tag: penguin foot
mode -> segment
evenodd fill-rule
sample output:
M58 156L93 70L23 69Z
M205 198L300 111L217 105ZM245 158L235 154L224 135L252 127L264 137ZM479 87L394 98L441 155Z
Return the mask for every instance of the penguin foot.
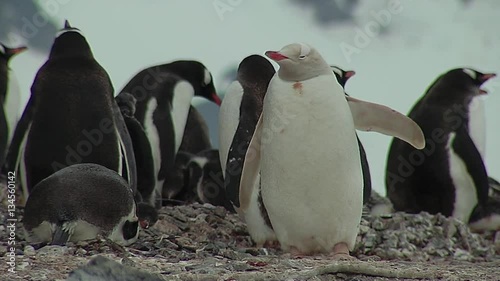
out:
M343 242L340 243L337 243L333 248L333 250L331 254L331 256L333 259L334 260L355 260L357 259L349 254L349 250L347 244Z
M268 241L270 240L266 241L263 245L264 249L265 248L280 249L281 247L279 241L276 240L272 241Z

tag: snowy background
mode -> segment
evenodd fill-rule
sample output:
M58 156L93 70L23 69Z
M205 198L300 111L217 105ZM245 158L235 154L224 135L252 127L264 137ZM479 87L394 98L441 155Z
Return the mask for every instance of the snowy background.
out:
M25 44L31 49L12 60L11 66L18 78L23 95L22 102L27 102L35 73L45 61L55 33L61 28L65 19L83 31L92 47L95 56L111 76L116 91L120 90L129 79L142 68L179 59L198 59L212 71L220 97L232 80L238 64L244 57L253 53L262 54L267 50L275 50L294 42L306 42L316 47L329 63L358 72L347 84L346 90L352 96L386 105L406 114L411 107L438 75L452 68L468 66L483 72L500 72L500 1L492 0L424 0L379 0L375 1L361 0L163 0L136 1L63 0L0 0L0 42L10 46ZM500 117L500 78L496 78L484 85L489 91L486 104L487 132L487 167L491 177L500 178L500 162L499 155L500 132L498 124ZM360 136L367 151L375 190L385 194L384 180L386 156L390 138L379 134L360 132ZM213 143L217 148L217 106L197 98L194 102L206 118L210 128Z

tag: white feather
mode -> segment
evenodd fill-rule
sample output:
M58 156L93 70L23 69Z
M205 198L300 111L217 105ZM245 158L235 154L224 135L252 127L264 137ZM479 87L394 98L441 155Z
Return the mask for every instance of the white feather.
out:
M175 153L177 153L182 141L184 134L185 127L187 120L188 115L191 102L194 96L194 90L191 84L185 81L181 81L176 84L173 91L173 96L171 112L174 127L175 139Z

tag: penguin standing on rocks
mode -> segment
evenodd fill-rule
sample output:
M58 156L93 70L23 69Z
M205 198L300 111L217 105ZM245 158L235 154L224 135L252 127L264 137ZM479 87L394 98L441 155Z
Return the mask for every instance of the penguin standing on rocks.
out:
M204 65L196 61L176 61L168 64L159 65L144 69L134 76L120 92L126 92L132 94L137 100L135 116L144 128L150 141L154 162L155 185L154 193L151 197L157 207L161 207L161 196L168 171L173 169L176 154L181 144L193 96L202 96L220 105L220 100L216 93L211 73Z
M107 73L94 58L89 44L79 29L72 27L66 20L65 27L56 36L48 60L39 70L32 85L31 96L15 131L7 157L6 170L18 170L25 199L35 185L55 172L70 165L82 163L95 163L117 172L128 181L134 193L136 192L135 160L129 135L118 107L113 97L113 87Z
M125 123L131 139L137 170L137 191L135 195L137 206L137 214L139 218L141 227L148 228L156 223L158 219L158 214L154 206L151 202L151 196L154 190L155 183L153 158L150 144L145 131L140 123L136 119L134 115L136 108L136 100L130 93L122 92L115 99Z
M370 199L372 191L371 177L370 172L369 166L365 150L357 134L356 135L357 141L359 146L361 165L362 165L363 179L363 203L366 204ZM336 77L339 84L345 89L345 84L351 77L355 75L355 71L350 70L346 71L336 66L331 66L331 68ZM350 96L346 93L345 94L346 96Z
M458 68L449 71L439 76L408 114L422 129L427 139L427 145L423 151L418 151L396 139L392 142L389 152L386 173L386 182L387 194L394 206L395 210L416 213L423 211L433 214L440 213L446 216L452 216L464 222L468 222L474 208L478 205L476 212L481 213L488 203L488 177L480 150L481 144L474 141L479 139L474 133L480 131L474 127L480 124L472 112L478 112L475 108L471 108L474 99L488 92L479 87L496 74L485 74L469 68Z
M251 55L242 60L239 66L237 74L237 80L230 85L223 100L219 114L219 147L220 161L224 177L224 187L228 198L236 208L242 220L246 223L249 234L257 247L270 246L276 239L274 232L261 196L260 180L256 180L249 204L248 209L244 211L239 209L240 185L244 158L262 110L263 102L269 83L275 73L275 69L267 59L259 55Z
M347 97L333 74L331 69L318 52L309 45L299 43L285 46L279 51L269 51L265 54L281 66L270 82L264 100L263 109L244 159L239 196L235 205L241 212L249 209L252 194L256 184L260 181L263 202L277 238L283 250L298 255L320 253L332 253L334 259L350 258L349 251L353 249L360 223L363 201L363 181L358 146L355 129L367 131L372 130L404 139L417 147L424 147L425 141L421 130L411 119L387 107Z
M132 191L127 182L117 173L100 165L87 163L83 164L77 164L61 169L40 182L33 188L24 210L23 224L28 242L49 242L56 245L64 245L67 241L75 242L83 240L94 239L100 234L121 245L128 245L136 241L139 233L138 227L139 223L136 214L136 208Z
M16 48L9 48L0 43L0 100L1 104L0 113L0 167L3 163L7 147L19 117L20 106L20 98L21 94L15 77L9 66L10 59L16 55L26 50L27 48L23 46Z

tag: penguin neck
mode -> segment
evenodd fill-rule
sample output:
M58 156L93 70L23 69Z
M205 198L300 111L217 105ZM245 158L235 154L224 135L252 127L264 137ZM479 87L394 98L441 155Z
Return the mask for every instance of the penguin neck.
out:
M8 61L3 58L0 58L0 101L3 105L6 99L8 83L8 77L9 71L8 64L7 66Z

